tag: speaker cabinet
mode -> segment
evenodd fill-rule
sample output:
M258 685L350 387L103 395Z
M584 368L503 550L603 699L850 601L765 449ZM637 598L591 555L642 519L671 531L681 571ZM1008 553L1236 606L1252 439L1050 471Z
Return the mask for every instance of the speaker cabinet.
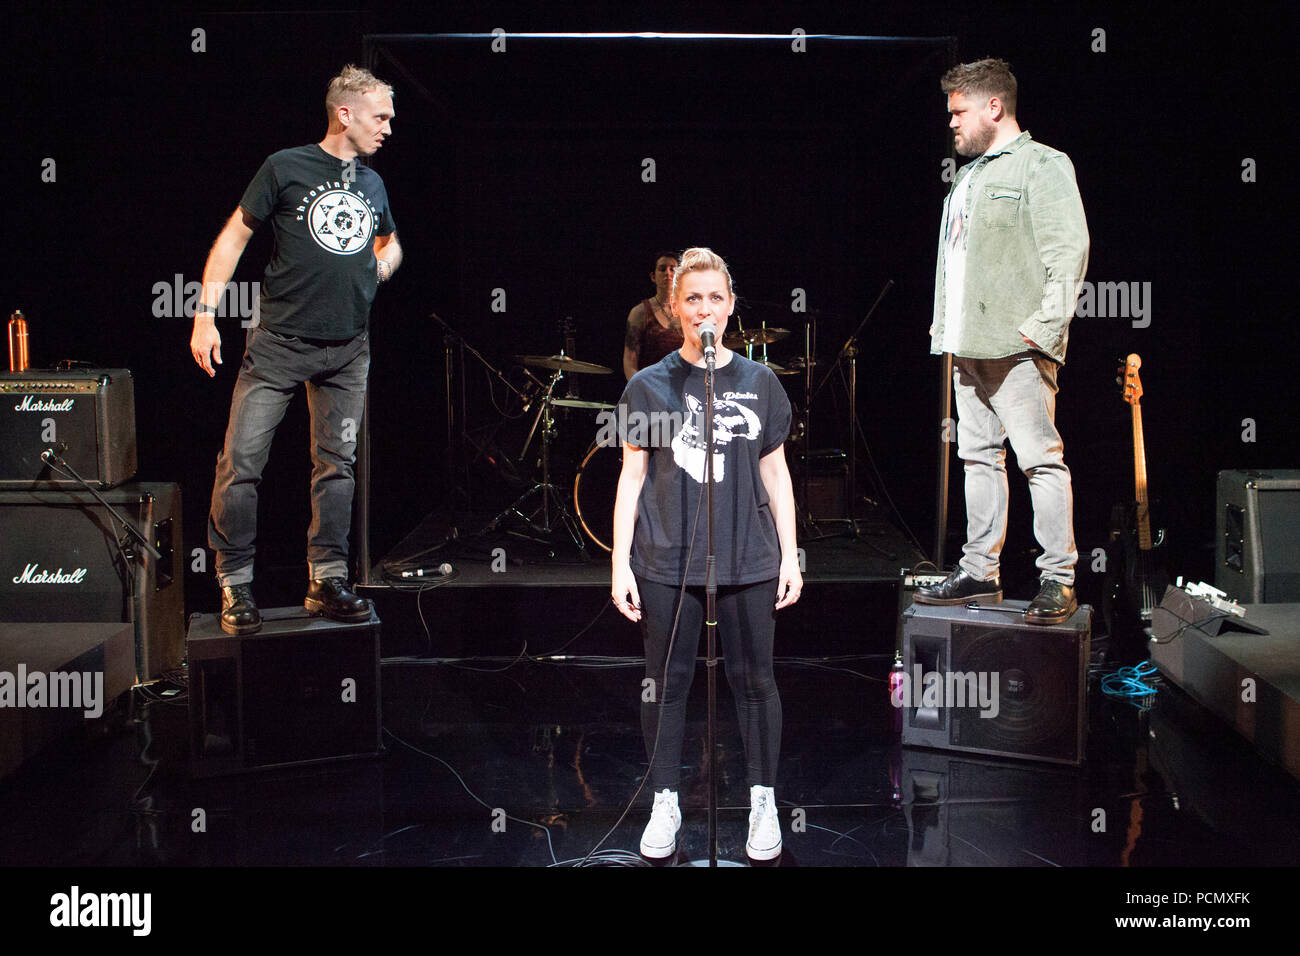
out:
M79 482L50 468L41 458L42 452L61 443L67 447L60 454L77 474L99 489L114 487L134 477L137 467L133 380L127 369L93 369L76 371L29 370L21 372L0 372L0 489L81 488Z
M171 483L131 483L102 492L102 497L143 532L163 557L156 561L127 536L119 521L87 491L0 491L0 620L12 622L134 622L137 676L146 681L180 665L184 634L183 554L180 487Z
M803 510L816 520L835 520L849 517L851 500L848 478L847 454L837 449L813 451L806 461L802 454L797 455L792 469L795 494L801 499ZM805 486L807 490L806 500L803 500Z
M1090 652L1091 607L1083 604L1072 618L1056 627L1026 624L1022 617L1028 601L1008 601L979 608L912 605L903 614L904 709L903 744L1077 765L1085 758L1087 723L1086 675Z
M1240 603L1300 603L1300 470L1272 470L1268 471L1220 471L1217 477L1217 521L1215 586Z
M369 622L349 624L312 616L300 607L263 609L263 625L259 633L238 637L223 633L218 614L192 616L186 641L190 678L191 771L194 776L210 776L376 755L381 745L379 620L373 610Z

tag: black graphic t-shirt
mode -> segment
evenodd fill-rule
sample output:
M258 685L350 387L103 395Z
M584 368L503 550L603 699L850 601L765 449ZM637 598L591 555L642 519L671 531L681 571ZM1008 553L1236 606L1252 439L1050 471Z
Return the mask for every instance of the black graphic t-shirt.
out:
M382 178L359 161L346 163L324 151L317 143L276 152L263 163L240 201L240 206L259 221L271 220L274 232L274 250L261 284L259 324L281 334L338 341L352 338L364 330L377 286L373 239L394 233L395 227Z
M629 563L634 574L659 583L680 584L685 569L697 507L701 507L706 461L704 445L704 369L687 364L676 351L637 373L627 385L616 412L620 439L649 451L648 471L641 491ZM783 445L791 424L791 405L779 381L770 368L734 353L728 363L715 371L713 423L714 535L719 585L751 584L778 576L781 554L776 528L759 470L759 459ZM707 514L701 509L687 584L704 584L707 543Z

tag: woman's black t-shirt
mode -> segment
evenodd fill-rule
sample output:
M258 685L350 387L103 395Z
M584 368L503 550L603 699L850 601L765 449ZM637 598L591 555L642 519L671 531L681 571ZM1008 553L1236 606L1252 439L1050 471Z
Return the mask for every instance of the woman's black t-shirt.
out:
M627 384L616 413L620 440L649 451L648 471L641 491L629 563L635 575L660 583L680 584L691 551L687 584L704 584L707 528L702 491L706 465L703 414L705 369L686 363L676 351L637 373ZM730 361L716 369L714 387L714 539L719 585L749 584L777 577L781 557L778 537L759 469L759 459L781 447L789 432L792 406L773 370L733 352ZM693 550L690 546L697 508L701 509Z

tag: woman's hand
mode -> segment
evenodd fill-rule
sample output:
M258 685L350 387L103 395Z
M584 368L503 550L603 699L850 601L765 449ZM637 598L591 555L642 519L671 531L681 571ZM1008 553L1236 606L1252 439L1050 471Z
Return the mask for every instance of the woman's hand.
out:
M622 563L613 566L611 592L614 605L622 615L634 622L638 622L642 619L639 594L635 578L628 564Z
M775 605L776 611L792 605L799 599L803 585L803 581L796 556L791 556L782 560L778 578L777 601Z

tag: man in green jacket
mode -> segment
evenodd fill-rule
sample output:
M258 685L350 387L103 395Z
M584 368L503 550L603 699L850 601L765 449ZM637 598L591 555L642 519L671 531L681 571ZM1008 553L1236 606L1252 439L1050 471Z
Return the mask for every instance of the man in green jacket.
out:
M954 390L958 414L958 453L964 462L968 533L959 566L943 583L916 591L914 600L927 604L993 603L1002 600L998 560L1005 539L1008 498L1005 443L1009 439L1019 465L1028 478L1034 512L1034 533L1043 551L1038 560L1040 590L1027 609L1026 620L1039 624L1058 624L1075 613L1074 573L1077 555L1073 532L1071 479L1054 419L1058 370L1064 364L1069 324L1087 265L1090 238L1071 160L1063 153L1033 141L1015 119L1017 83L1004 60L986 59L955 67L942 78L957 153L974 160L959 169L943 208L938 253L931 353L952 353Z

